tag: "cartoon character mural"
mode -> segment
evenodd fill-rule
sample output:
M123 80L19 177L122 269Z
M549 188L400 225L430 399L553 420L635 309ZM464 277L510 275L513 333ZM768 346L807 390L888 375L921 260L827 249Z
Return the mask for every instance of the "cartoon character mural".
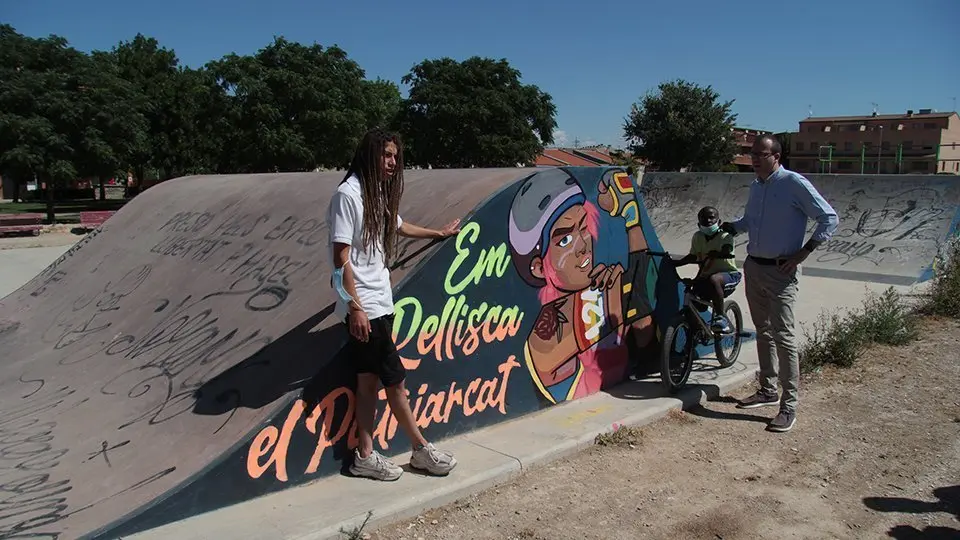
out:
M551 403L580 398L625 380L629 364L627 340L630 335L641 349L654 337L653 312L649 281L655 272L647 247L632 178L622 170L608 169L598 183L596 201L588 200L585 189L567 169L548 169L528 177L515 195L509 214L509 242L515 270L527 284L538 288L541 307L533 328L524 344L522 354L537 390ZM608 240L599 236L601 219L617 219L626 228L626 249L613 251L628 253L626 270L620 262L604 263L595 257L597 244Z

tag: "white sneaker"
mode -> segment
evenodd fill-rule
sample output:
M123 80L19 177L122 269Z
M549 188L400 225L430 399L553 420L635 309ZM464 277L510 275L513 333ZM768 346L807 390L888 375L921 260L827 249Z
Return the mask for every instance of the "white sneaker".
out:
M444 476L450 473L456 466L458 462L452 454L436 449L432 443L428 443L427 445L416 450L412 454L410 462L410 466L417 469L426 471L434 475Z
M403 469L381 455L374 449L367 458L361 458L358 450L355 450L354 462L349 469L351 473L356 476L366 477L386 481L394 481L400 478L403 472Z

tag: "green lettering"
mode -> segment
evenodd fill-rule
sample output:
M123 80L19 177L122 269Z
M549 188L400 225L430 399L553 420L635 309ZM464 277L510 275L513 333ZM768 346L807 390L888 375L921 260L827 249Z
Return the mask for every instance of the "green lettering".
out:
M405 318L407 305L412 311L412 320L402 341L396 344L398 350L402 350L417 332L422 318L422 305L415 297L406 297L395 302L395 316L394 331L399 336Z
M465 277L455 284L453 282L454 276L470 255L470 249L464 246L464 239L469 238L471 244L476 241L480 231L480 226L475 222L471 222L462 228L457 238L456 245L457 254L445 277L444 283L446 293L451 296L459 294L471 283L477 286L483 277L502 277L509 266L510 262L506 243L500 243L497 247L482 250L476 262Z

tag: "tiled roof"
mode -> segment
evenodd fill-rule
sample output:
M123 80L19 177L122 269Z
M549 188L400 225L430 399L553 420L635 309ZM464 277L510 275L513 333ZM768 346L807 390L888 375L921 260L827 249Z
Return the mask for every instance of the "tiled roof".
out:
M567 165L567 164L554 158L543 155L538 155L535 161L535 166L541 166L558 167Z
M548 148L543 151L545 156L562 162L571 166L597 166L597 164L593 162L578 156L568 151L556 148Z

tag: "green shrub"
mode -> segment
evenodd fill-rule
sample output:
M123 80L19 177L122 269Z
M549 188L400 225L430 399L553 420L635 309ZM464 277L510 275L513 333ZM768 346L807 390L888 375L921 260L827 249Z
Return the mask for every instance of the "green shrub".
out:
M842 316L838 313L822 313L810 331L804 329L805 341L799 351L801 370L805 372L816 370L829 363L842 367L851 367L868 346L873 344L904 345L919 337L918 315L894 288L890 287L880 295L868 294L861 307L850 311Z
M937 257L935 264L934 275L927 290L921 295L921 302L917 310L919 314L930 316L939 316L955 318L960 318L960 237L954 236L947 244L941 255Z

